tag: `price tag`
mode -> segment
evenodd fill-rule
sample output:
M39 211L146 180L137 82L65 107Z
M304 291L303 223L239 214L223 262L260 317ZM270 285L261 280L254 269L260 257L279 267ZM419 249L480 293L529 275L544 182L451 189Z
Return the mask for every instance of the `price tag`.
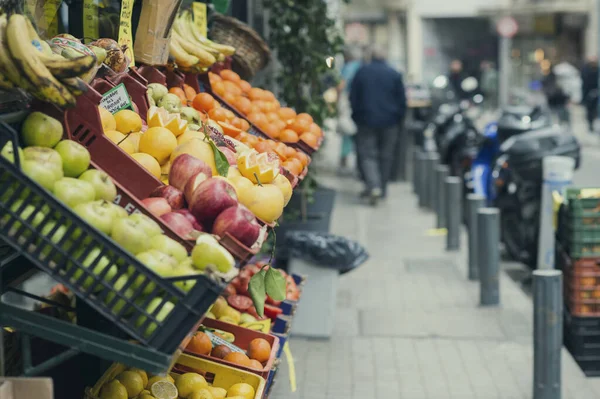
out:
M61 4L63 0L46 0L43 6L43 18L45 22L45 35L48 39L58 34L58 11Z
M101 106L113 114L114 114L120 110L127 108L132 109L132 105L130 97L123 83L121 83L110 90L103 94L102 99L100 102L100 106Z
M88 44L89 43L99 38L98 17L98 7L97 0L83 0L83 27L84 43Z
M207 8L205 3L198 2L194 2L192 8L194 23L199 27L200 33L203 37L207 37Z
M125 53L130 60L129 66L132 67L135 65L133 47L132 24L132 12L133 8L134 0L123 0L121 6L120 23L118 39L118 42L121 46L126 45L127 49Z

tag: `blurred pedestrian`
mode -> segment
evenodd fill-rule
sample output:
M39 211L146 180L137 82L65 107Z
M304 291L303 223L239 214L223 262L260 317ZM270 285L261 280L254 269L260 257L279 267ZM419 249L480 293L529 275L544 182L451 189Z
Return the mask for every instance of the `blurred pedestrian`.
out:
M589 131L593 133L593 127L594 121L597 117L598 103L598 97L599 93L598 88L599 71L598 64L598 59L595 57L591 57L587 61L583 68L581 73L582 83L582 105L584 105L586 109L586 118L588 123Z
M498 105L498 72L495 68L493 63L489 61L482 61L481 66L481 72L480 83L481 91L484 96L485 102L490 110L495 110Z
M551 110L557 117L560 123L570 124L570 116L568 108L569 98L565 91L558 80L557 76L551 67L547 75L542 82L543 90L549 106Z
M461 86L461 84L465 78L462 61L455 59L450 63L450 69L448 77L448 81L450 89L452 89L455 94L459 99L463 99L467 97L466 93L464 91Z
M352 116L358 128L356 136L356 148L361 172L366 188L361 196L368 198L372 205L376 205L381 198L385 198L392 168L396 141L398 137L401 123L406 112L406 98L402 75L387 64L385 60L385 52L376 46L372 51L371 61L359 69L354 78L350 93L350 100L353 112Z
M357 128L352 118L352 111L349 96L353 80L362 63L360 48L353 47L347 48L344 55L345 63L341 71L341 81L338 86L338 102L337 106L338 114L338 132L342 137L340 160L340 168L345 169L347 165L348 158L352 153L354 149L354 143L353 136L356 134Z

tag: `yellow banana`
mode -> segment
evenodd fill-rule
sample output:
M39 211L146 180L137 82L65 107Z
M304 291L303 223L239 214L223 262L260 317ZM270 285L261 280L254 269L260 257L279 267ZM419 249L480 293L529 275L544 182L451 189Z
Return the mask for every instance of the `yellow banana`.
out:
M225 56L230 56L234 54L236 50L234 47L217 43L212 41L206 37L202 36L197 27L193 22L191 13L185 10L181 17L183 22L187 25L189 31L192 35L196 41L202 43L206 47L211 48L216 51L217 51Z
M174 36L172 35L169 46L170 54L175 60L177 64L183 67L191 67L198 64L201 61L196 57L187 53L182 47Z
M8 80L17 86L27 90L34 90L33 85L22 75L12 58L8 49L6 34L7 18L5 14L0 17L0 70Z
M82 79L78 77L70 77L66 78L59 79L62 84L75 96L78 96L82 94L87 91L88 87Z
M26 19L23 15L17 14L12 14L9 19L6 31L7 35L8 47L16 65L22 70L25 75L38 90L40 97L49 102L60 107L70 106L74 106L76 101L74 96L56 79L44 65L36 53L40 53L35 47L31 45L31 38L29 34Z
M179 34L180 38L184 38L198 47L207 52L217 59L221 56L221 53L207 46L195 39L195 37L191 31L192 27L180 16L174 22L173 26L175 32Z
M204 50L199 46L194 44L178 34L175 30L172 33L172 39L175 38L178 43L182 48L186 52L198 58L199 62L202 66L210 66L216 62L216 58L209 53Z

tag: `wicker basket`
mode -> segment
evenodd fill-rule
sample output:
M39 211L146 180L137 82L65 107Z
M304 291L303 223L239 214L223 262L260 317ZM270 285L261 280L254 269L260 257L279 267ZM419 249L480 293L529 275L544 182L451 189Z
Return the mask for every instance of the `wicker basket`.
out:
M210 38L217 42L235 47L236 51L232 58L232 69L240 75L244 80L251 80L255 74L265 67L269 62L271 53L269 47L261 37L251 28L237 19L219 14L213 14L211 21Z

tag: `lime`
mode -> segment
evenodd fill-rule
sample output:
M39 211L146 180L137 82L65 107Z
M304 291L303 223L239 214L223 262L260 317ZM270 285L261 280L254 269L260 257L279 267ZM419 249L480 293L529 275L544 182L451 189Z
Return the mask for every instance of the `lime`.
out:
M178 399L178 391L174 384L168 381L162 381L158 381L153 384L150 388L152 395L157 399Z

